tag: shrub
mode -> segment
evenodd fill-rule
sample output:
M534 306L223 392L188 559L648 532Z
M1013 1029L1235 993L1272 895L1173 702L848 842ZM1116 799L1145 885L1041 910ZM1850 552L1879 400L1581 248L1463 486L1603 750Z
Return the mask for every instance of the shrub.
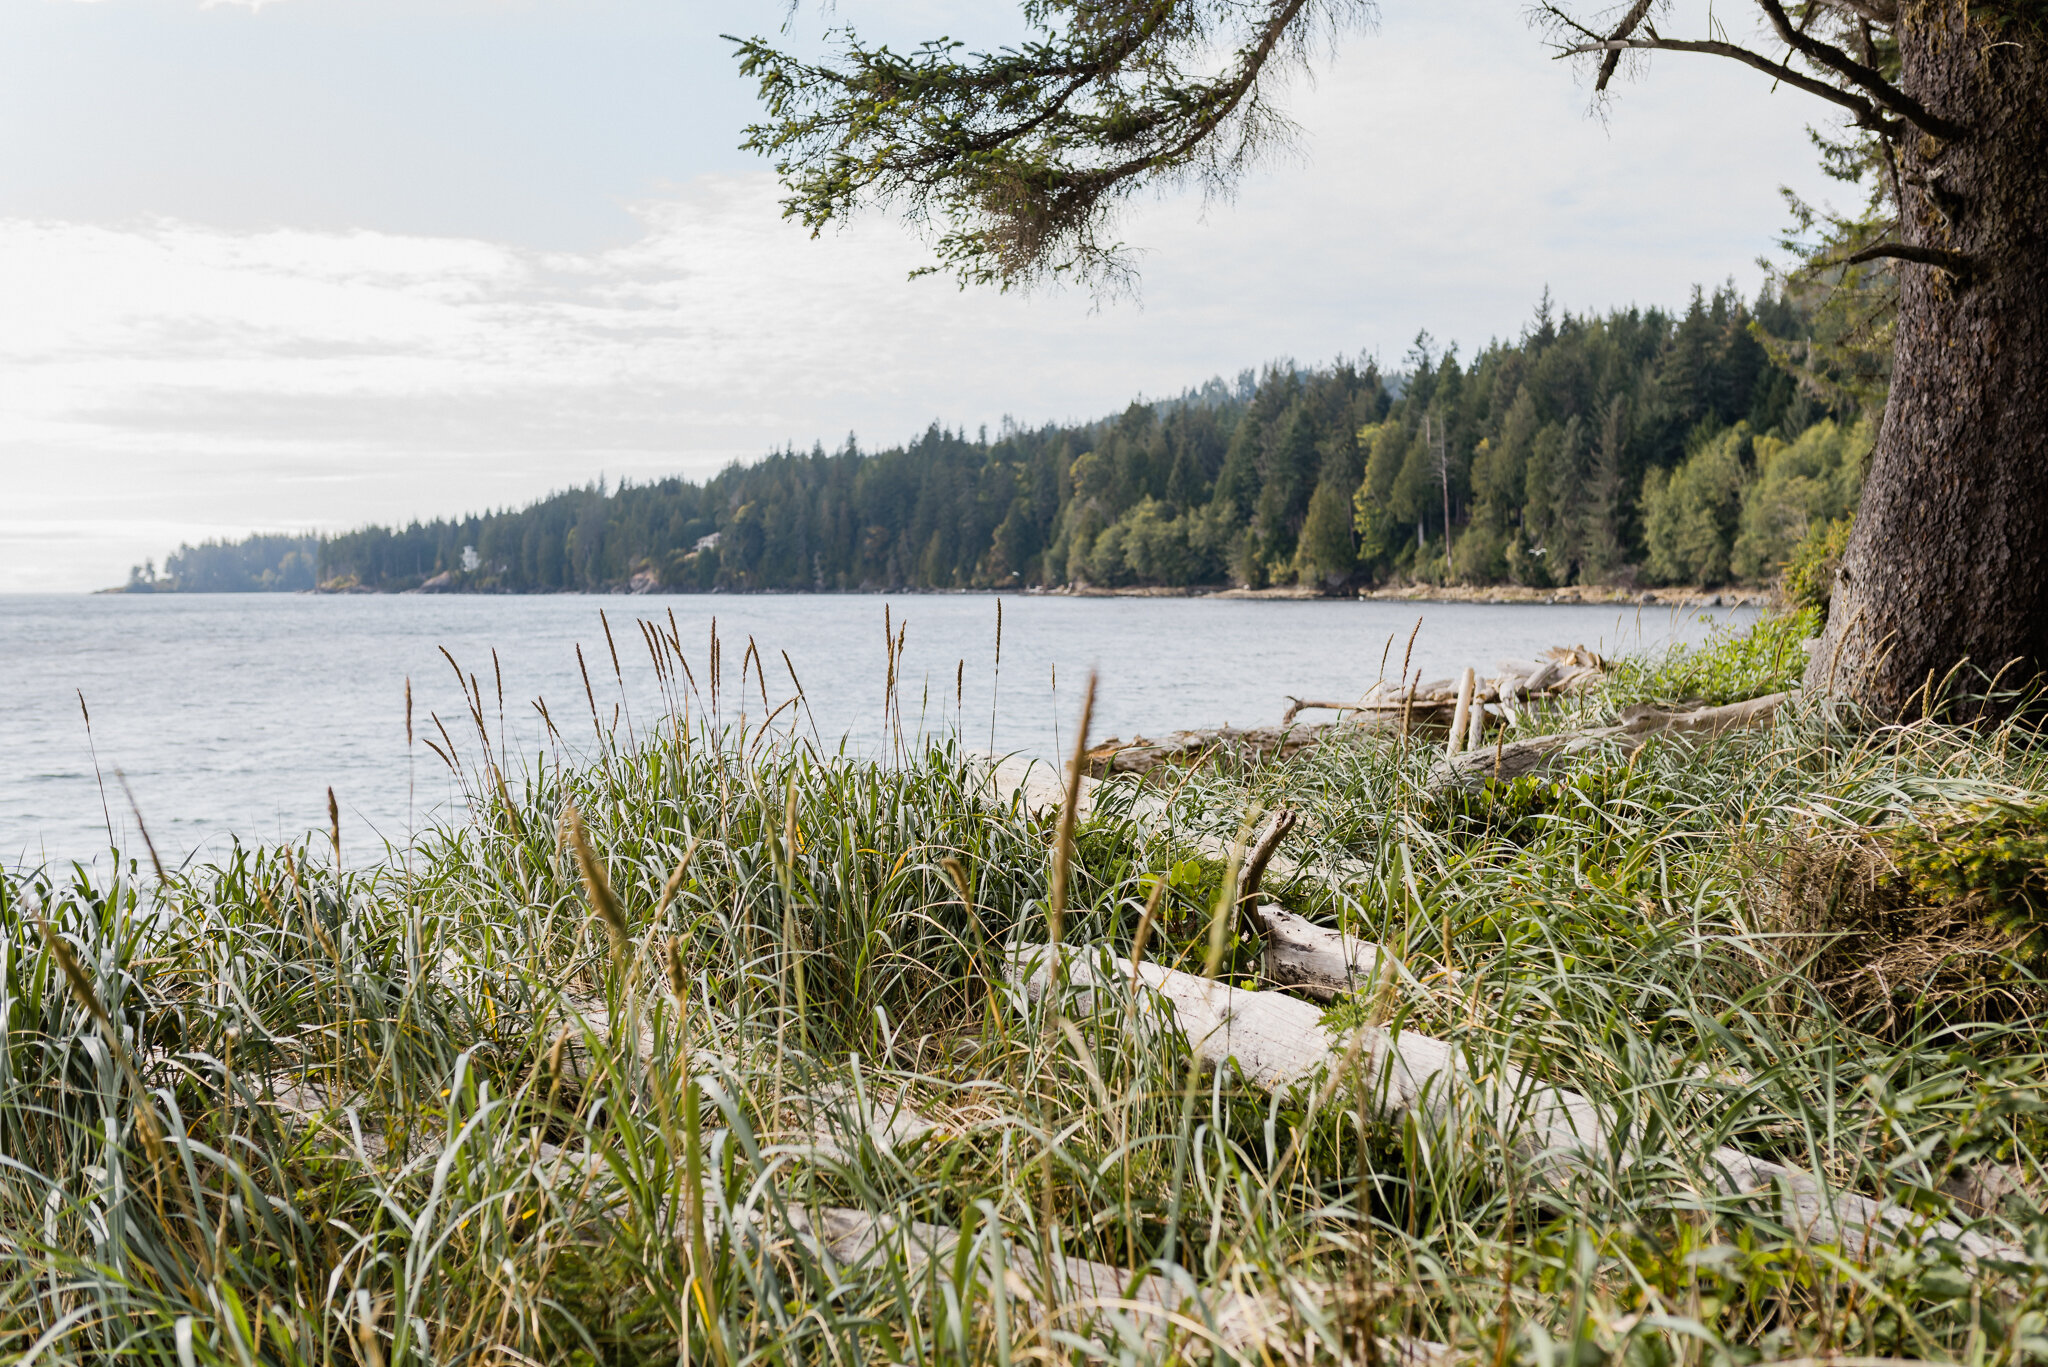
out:
M1825 620L1833 583L1853 525L1852 513L1826 523L1812 525L1804 538L1794 549L1783 567L1782 582L1785 595L1798 607L1813 609Z
M1989 923L2016 936L2016 955L2033 964L2048 958L2048 799L2029 801L1995 799L1971 804L1948 817L1917 823L1893 841L1900 868L1915 893L1939 904L1975 904Z
M1798 687L1808 660L1804 643L1818 631L1819 617L1809 609L1762 619L1745 629L1726 624L1715 626L1700 646L1675 645L1660 656L1624 659L1616 663L1610 692L1633 701L1664 703L1698 700L1715 706L1745 700Z

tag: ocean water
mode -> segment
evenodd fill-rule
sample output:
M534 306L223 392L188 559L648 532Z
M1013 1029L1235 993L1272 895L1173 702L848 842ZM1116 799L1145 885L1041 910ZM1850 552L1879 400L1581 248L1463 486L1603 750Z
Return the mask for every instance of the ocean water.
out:
M327 790L334 789L350 862L370 858L435 821L461 817L460 792L424 738L475 749L474 723L452 660L483 694L486 725L507 754L533 756L553 745L571 759L592 735L592 712L623 729L646 727L663 705L638 619L675 630L707 701L713 632L720 642L722 718L752 722L802 688L808 707L779 714L826 745L873 755L885 745L886 630L903 634L898 693L905 729L959 730L969 745L1053 756L1069 745L1086 676L1097 670L1096 738L1203 725L1277 722L1291 696L1345 700L1398 671L1412 631L1411 673L1430 679L1571 643L1615 653L1703 639L1713 622L1747 615L1586 606L1004 596L1000 663L996 659L998 600L990 595L541 597L234 595L149 596L0 596L0 864L105 862L110 843L140 857L137 813L166 864L217 858L231 843L288 840L326 827ZM750 641L766 667L739 684ZM411 681L416 744L406 744L405 695ZM562 740L550 741L537 699L554 719Z

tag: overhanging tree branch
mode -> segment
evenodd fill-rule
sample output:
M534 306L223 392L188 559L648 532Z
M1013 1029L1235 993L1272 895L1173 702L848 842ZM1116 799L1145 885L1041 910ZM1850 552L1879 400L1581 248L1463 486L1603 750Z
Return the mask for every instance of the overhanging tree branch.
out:
M1647 38L1610 39L1569 47L1557 55L1561 58L1598 52L1609 53L1632 50L1687 52L1718 56L1741 62L1795 87L1854 112L1860 125L1894 136L1899 125L1870 100L1816 78L1736 44L1712 40L1686 40L1662 38L1653 34Z
M1930 112L1916 100L1893 85L1874 69L1856 60L1843 50L1794 27L1778 0L1757 0L1782 40L1810 61L1840 74L1868 93L1876 103L1925 132L1946 139L1957 138L1962 131L1959 126Z
M968 283L1023 284L1051 276L1117 282L1128 275L1121 246L1105 236L1116 206L1141 184L1197 178L1213 191L1227 191L1256 156L1291 130L1266 93L1276 73L1303 66L1315 37L1370 21L1371 0L1041 0L1025 8L1040 37L1012 48L968 56L943 39L902 54L862 44L849 32L840 60L822 65L798 60L758 40L738 42L742 72L758 79L769 120L749 128L745 148L773 155L787 192L783 211L816 231L870 203L898 203L912 221L944 223L936 244L940 263Z
M1964 253L1934 247L1887 242L1877 244L1848 255L1836 261L1814 263L1818 265L1855 265L1886 258L1920 263L1940 268L1962 280L1968 280L1975 274L1976 259Z
M1855 15L1870 22L1889 26L1896 23L1899 17L1896 3L1891 0L1812 0L1815 4L1844 13Z
M1609 42L1630 38L1649 12L1655 0L1636 0L1619 24L1608 36ZM1615 48L1608 51L1601 64L1594 87L1596 94L1605 91L1611 78L1617 69L1622 53L1621 49Z

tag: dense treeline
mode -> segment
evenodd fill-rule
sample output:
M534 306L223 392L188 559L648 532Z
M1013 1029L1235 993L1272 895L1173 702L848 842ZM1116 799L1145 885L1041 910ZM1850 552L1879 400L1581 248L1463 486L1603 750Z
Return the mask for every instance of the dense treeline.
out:
M1772 361L1807 330L1799 308L1767 290L1753 305L1727 289L1696 295L1683 314L1631 309L1602 316L1555 314L1546 299L1519 340L1492 344L1468 364L1422 335L1395 374L1349 361L1310 371L1283 364L1091 424L1004 429L993 439L934 428L898 449L784 451L697 484L678 479L565 491L523 508L397 528L371 527L318 541L269 537L179 550L167 563L174 588L448 589L542 591L648 588L738 591L1304 583L1332 588L1404 577L1435 582L1717 582L1769 578L1801 539L1853 510L1869 435L1851 399Z
M126 590L132 592L169 591L206 592L299 591L317 588L321 537L307 535L256 534L237 542L210 540L198 546L184 545L166 557L164 572L160 576L152 560L131 568Z

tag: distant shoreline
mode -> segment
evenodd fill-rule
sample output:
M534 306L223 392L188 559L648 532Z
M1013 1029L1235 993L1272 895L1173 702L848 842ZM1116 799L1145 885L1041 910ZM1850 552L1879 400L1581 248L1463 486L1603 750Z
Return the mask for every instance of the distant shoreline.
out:
M1506 605L1623 606L1683 608L1767 608L1781 601L1774 590L1749 587L1704 588L1693 586L1635 589L1606 586L1572 586L1541 588L1519 585L1406 585L1367 590L1324 592L1296 585L1261 589L1206 587L1145 587L1101 588L1084 585L1054 588L986 589L763 590L755 591L714 590L665 592L659 588L619 587L607 592L568 590L543 593L519 593L454 589L381 590L354 588L286 591L301 596L627 597L650 596L709 597L793 596L844 597L965 595L1090 598L1184 598L1230 600L1340 601ZM91 591L94 595L119 594L178 597L271 596L278 591L217 591L119 587Z

